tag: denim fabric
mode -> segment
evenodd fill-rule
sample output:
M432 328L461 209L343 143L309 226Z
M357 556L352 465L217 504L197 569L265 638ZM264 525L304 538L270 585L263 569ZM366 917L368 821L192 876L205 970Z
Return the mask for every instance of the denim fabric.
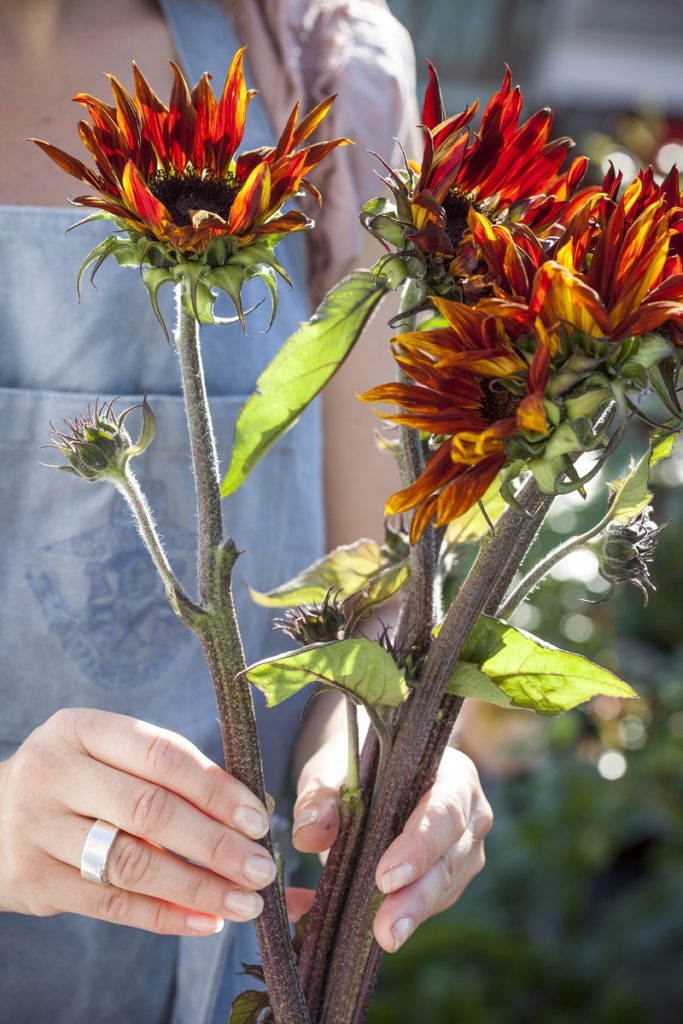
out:
M64 234L77 217L70 209L0 207L0 478L3 492L0 566L0 759L8 757L34 728L60 707L85 706L128 714L182 733L219 763L222 758L212 687L198 641L170 612L159 581L120 497L106 484L89 484L40 465L60 461L56 452L41 449L53 424L84 411L96 399L121 395L120 409L138 402L145 390L157 418L157 437L134 467L151 502L173 565L191 593L195 593L195 512L177 358L162 336L136 272L105 264L97 275L97 292L85 281L80 306L75 293L76 274L84 254L107 233L107 224L93 223ZM221 982L221 970L233 972L255 953L252 926L230 927L214 939L175 940L68 914L45 920L4 913L0 918L0 1016L17 1024L108 1022L198 1024L225 1018L235 989ZM250 602L245 583L264 590L286 579L321 554L323 542L319 410L314 406L257 468L244 488L225 504L226 524L243 553L235 569L235 595L248 661L283 648L267 613ZM204 360L220 455L226 461L235 420L262 367L307 313L302 240L283 241L277 253L296 283L291 293L284 289L276 323L267 335L268 302L248 318L248 337L237 327L203 328ZM216 3L205 0L168 0L163 4L172 31L178 32L190 8L195 31L176 40L189 77L210 69L219 83L238 44ZM257 704L269 791L279 793L301 709L300 701L266 712L260 699ZM263 144L266 119L255 100L250 106L246 149ZM263 297L257 282L244 293L248 306ZM171 293L161 298L165 318L174 322Z

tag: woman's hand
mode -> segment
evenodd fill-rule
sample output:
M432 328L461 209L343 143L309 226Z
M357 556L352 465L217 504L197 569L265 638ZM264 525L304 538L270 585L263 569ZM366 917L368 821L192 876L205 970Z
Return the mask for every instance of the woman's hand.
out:
M276 870L268 851L252 840L265 836L269 824L266 810L254 795L181 736L125 716L93 710L62 709L31 734L11 758L0 764L0 910L43 916L67 911L160 933L183 935L213 934L222 928L224 917L238 922L259 915L264 903L257 891L274 881ZM80 877L81 852L90 828L99 817L121 828L111 847L107 871L110 885L100 885Z
M375 918L374 935L379 945L387 952L396 952L421 922L452 905L485 864L483 841L493 822L492 811L483 793L476 768L467 756L449 747L445 753L434 784L421 798L401 833L388 848L380 860L376 874L377 888L386 895ZM343 745L333 740L325 744L303 767L299 780L298 797L294 810L293 843L300 851L324 854L336 839L339 823L337 796L346 771ZM308 890L290 889L287 894L290 916L295 920L309 909L314 895Z

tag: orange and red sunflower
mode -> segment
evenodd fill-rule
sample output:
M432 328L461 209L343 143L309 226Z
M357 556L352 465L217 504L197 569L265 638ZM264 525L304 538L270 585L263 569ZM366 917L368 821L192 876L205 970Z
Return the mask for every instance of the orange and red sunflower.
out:
M549 432L544 401L551 352L541 324L533 352L525 352L514 343L507 328L516 326L459 303L437 298L432 300L448 325L443 328L402 334L394 339L394 358L413 381L409 383L390 383L375 387L362 396L364 401L385 402L399 406L401 411L382 418L429 433L438 444L417 481L392 496L385 507L387 515L415 509L411 524L411 540L415 543L433 518L437 526L446 524L480 500L507 460L506 442L520 432L538 439Z
M79 121L79 135L94 161L94 168L45 141L33 139L61 169L90 186L95 194L75 196L71 203L103 210L136 233L166 243L184 254L200 253L214 237L230 235L243 247L265 235L277 235L306 228L311 222L298 210L277 216L284 202L304 188L319 196L305 176L334 148L349 141L342 138L301 147L325 117L334 97L324 100L299 122L297 103L276 145L235 156L243 138L248 104L254 92L247 90L243 70L244 47L234 57L218 100L205 73L191 91L181 71L173 63L174 82L168 108L154 93L137 67L133 66L135 85L133 96L111 75L114 106L82 93L74 99L85 106L93 123Z
M487 265L496 298L481 300L480 307L490 315L501 314L517 318L521 329L531 330L538 318L555 335L562 328L576 329L596 339L618 341L654 331L683 314L683 274L677 272L683 220L683 210L667 204L661 194L652 194L647 201L642 198L643 181L638 177L617 202L601 194L588 199L553 245L544 245L523 227L496 225L473 209L467 219L475 241Z
M421 164L410 162L403 176L392 171L387 181L397 200L398 218L404 225L404 237L425 252L452 261L458 256L463 238L468 231L467 216L472 207L497 215L514 207L518 218L528 206L528 218L536 231L560 219L585 173L587 162L586 157L578 157L564 173L560 169L574 143L568 138L550 139L553 117L549 108L536 112L523 125L519 124L523 101L520 89L511 87L511 71L507 69L500 89L490 100L483 113L479 130L473 134L468 126L478 111L477 103L451 118L446 116L436 69L429 63L429 79L422 112L424 144ZM465 267L456 265L455 273L466 272Z

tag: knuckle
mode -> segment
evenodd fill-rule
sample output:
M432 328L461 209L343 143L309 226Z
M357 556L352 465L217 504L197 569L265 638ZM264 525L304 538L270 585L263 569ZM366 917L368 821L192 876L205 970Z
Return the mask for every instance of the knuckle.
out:
M45 722L44 727L55 735L63 743L83 745L82 737L87 734L92 722L92 711L84 708L60 708Z
M191 908L199 908L209 903L206 897L209 886L203 873L200 869L196 869L189 874L184 889L184 904Z
M171 733L160 731L151 737L146 753L146 765L156 775L160 774L167 778L176 777L181 774L185 765L184 753L178 737Z
M212 867L220 874L224 874L225 864L234 857L233 840L231 834L226 830L218 828L209 846L209 853L208 866Z
M153 837L163 832L168 824L173 811L171 794L161 786L146 784L136 790L132 798L130 813L131 830L134 834L142 836Z
M230 798L230 794L226 785L230 778L225 771L217 766L212 766L205 774L205 784L206 788L204 797L207 809L212 810L221 811L224 815L226 806Z
M124 836L117 844L118 848L110 872L122 887L135 889L141 886L145 879L149 876L152 863L152 850L149 845L131 836Z
M485 798L480 805L474 818L473 827L473 832L476 839L483 840L491 830L494 823L494 815L491 806Z
M460 838L466 830L469 818L469 814L462 798L459 794L451 794L448 798L443 800L443 807L445 815L452 830L456 837Z
M442 855L437 864L442 892L447 893L454 887L455 881L455 869L453 857L453 848Z
M125 890L114 886L105 888L101 898L100 911L102 917L114 923L123 923L127 922L130 916L132 907L132 895Z

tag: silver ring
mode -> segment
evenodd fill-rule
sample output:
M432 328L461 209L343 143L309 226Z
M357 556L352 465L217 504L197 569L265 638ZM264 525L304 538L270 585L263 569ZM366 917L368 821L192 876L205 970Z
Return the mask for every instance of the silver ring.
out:
M119 831L118 827L102 819L97 819L91 828L85 841L81 857L80 872L84 879L103 885L110 884L107 875L108 860L113 843Z

